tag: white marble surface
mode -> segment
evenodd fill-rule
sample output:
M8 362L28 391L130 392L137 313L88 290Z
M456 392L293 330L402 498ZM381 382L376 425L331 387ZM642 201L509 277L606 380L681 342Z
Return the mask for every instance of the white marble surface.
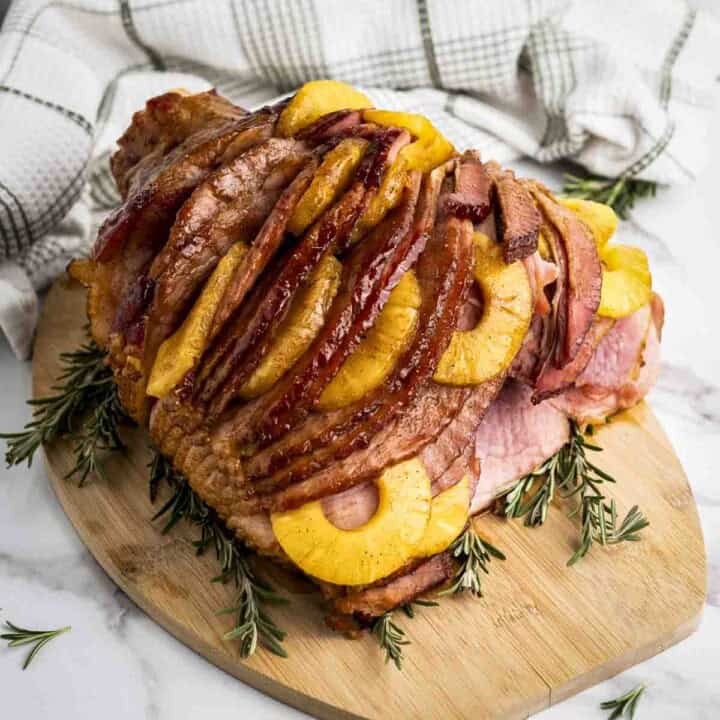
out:
M2 717L35 720L48 717L77 718L185 720L191 718L297 718L305 716L261 695L203 660L147 618L112 583L82 545L53 496L39 458L30 471L23 467L0 471L0 618L31 626L54 627L71 624L74 629L48 646L25 673L20 671L23 651L0 649L0 697ZM709 563L709 584L704 616L698 633L660 655L539 715L544 720L570 720L606 717L598 708L600 701L612 698L643 682L650 684L636 717L685 720L720 717L720 482L716 469L720 440L720 325L717 300L720 283L720 110L708 169L689 187L661 191L657 199L643 202L622 229L622 237L642 246L649 253L656 288L664 295L668 311L663 344L664 364L661 379L650 399L689 476L701 516ZM29 366L15 362L5 342L0 340L0 429L17 429L30 417L24 402L30 391ZM554 187L559 184L560 172L516 162L521 172L538 175Z

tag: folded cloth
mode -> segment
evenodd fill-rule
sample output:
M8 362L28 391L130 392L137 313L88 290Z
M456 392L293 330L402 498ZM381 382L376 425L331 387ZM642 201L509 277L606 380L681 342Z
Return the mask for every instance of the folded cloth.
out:
M377 106L425 113L460 149L470 145L503 162L523 154L544 162L568 157L594 173L674 183L691 181L703 161L715 79L720 72L718 21L690 9L680 0L505 0L486 4L470 0L292 0L233 0L219 3L206 0L16 0L5 19L0 40L0 324L19 356L28 355L38 306L32 291L42 290L72 257L87 251L95 232L93 220L118 201L106 163L114 141L148 97L178 86L197 91L212 86L243 106L257 105L314 78L337 78L363 87Z

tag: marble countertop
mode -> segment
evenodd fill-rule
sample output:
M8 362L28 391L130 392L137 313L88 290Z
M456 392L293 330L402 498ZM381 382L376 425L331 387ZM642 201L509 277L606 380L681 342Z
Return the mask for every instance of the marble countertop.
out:
M124 719L247 718L298 718L306 716L258 693L205 661L150 620L108 578L81 543L51 491L40 459L30 468L0 469L0 620L9 619L28 626L53 627L71 624L74 630L44 650L27 672L21 672L22 651L0 649L0 692L4 716L32 720L48 717ZM667 310L661 379L649 399L683 463L699 508L708 556L709 580L705 611L699 631L679 645L537 716L547 720L607 717L598 708L600 701L616 697L643 681L650 686L638 709L637 718L689 719L718 718L720 706L720 486L712 452L720 447L720 345L717 309L720 239L720 134L715 133L707 169L692 186L661 191L656 199L642 202L622 226L620 238L642 246L650 257L655 286L665 298ZM16 361L4 341L0 341L0 429L19 429L30 415L24 401L30 392L30 366ZM535 175L557 188L561 171L520 162L514 164L523 173ZM720 129L720 110L714 125Z

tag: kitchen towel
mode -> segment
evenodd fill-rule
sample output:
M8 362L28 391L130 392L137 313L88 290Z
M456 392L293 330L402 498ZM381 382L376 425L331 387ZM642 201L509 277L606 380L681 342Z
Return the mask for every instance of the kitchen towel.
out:
M178 86L194 91L212 86L243 106L255 106L316 78L337 78L362 87L378 106L425 113L460 149L471 146L502 162L524 154L543 162L569 158L596 174L678 183L691 181L703 162L715 81L720 73L720 31L717 21L677 0L511 0L481 2L465 0L15 0L4 22L0 41L0 323L18 357L29 355L37 312L37 294L61 272L70 258L87 253L101 216L119 201L107 165L113 143L148 97Z

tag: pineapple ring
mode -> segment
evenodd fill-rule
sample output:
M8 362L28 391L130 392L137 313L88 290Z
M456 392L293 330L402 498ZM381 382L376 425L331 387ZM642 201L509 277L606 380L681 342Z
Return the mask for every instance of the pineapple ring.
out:
M405 128L418 139L401 150L400 155L408 164L409 169L427 172L449 159L455 152L453 145L438 131L426 117L416 114L372 109L364 112L363 117L366 121L376 123L380 125Z
M484 305L482 316L476 328L466 331L456 331L453 335L449 346L443 355L434 376L436 382L453 385L479 384L496 376L511 364L520 348L529 326L533 310L532 292L526 270L522 262L504 263L502 247L481 233L476 233L474 238L476 245L475 278L482 292Z
M183 378L193 367L200 358L206 347L208 335L216 309L222 298L235 270L245 255L247 247L243 242L239 242L232 246L216 267L187 317L178 330L161 344L152 368L147 388L147 394L157 398L165 397Z
M324 323L326 314L339 287L342 271L342 264L333 255L325 255L309 277L307 283L298 292L291 305L287 315L279 326L276 336L268 352L254 372L242 387L239 394L244 399L254 398L264 393L290 368L309 346Z
M288 231L297 236L301 235L347 187L369 143L361 138L344 140L329 152L324 158L309 186L300 199L288 223Z
M650 301L652 290L652 279L646 255L640 248L622 245L612 245L604 248L600 254L603 267L601 298L598 314L606 317L619 318L629 315Z
M352 354L346 359L333 379L325 388L318 402L319 409L324 411L342 407L361 398L367 393L379 386L387 377L414 334L421 300L419 287L415 274L408 270L391 293L376 322Z
M283 549L293 562L309 575L329 583L352 586L368 584L387 576L400 568L416 554L415 549L425 533L431 511L431 497L430 480L420 459L414 458L385 469L377 481L379 500L377 510L366 524L350 530L342 530L331 523L324 514L321 501L313 501L293 510L270 514L274 534Z
M598 251L600 251L605 247L617 228L618 222L618 217L612 208L605 204L587 200L574 198L558 198L559 203L569 209L589 227L593 235Z
M372 108L372 103L368 97L351 86L342 82L330 80L319 80L305 83L298 91L281 114L277 124L277 133L282 137L290 137L325 115L339 110Z
M432 501L430 519L422 539L415 549L415 555L426 557L442 552L460 535L468 520L470 496L470 478L466 474L459 482L434 497Z

